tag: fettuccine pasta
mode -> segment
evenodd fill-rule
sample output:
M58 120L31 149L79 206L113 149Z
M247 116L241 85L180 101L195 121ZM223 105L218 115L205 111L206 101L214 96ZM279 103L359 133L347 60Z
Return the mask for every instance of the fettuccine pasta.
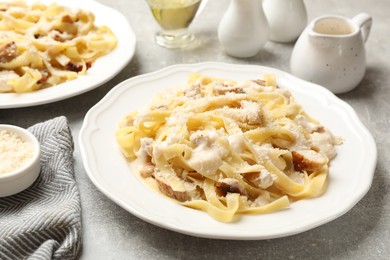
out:
M86 73L87 69L91 67L96 59L106 54L115 48L117 43L116 37L107 26L95 26L95 15L88 11L58 5L54 3L47 6L40 3L29 5L22 1L0 2L0 93L9 92L23 93L42 89L68 81Z
M335 145L341 143L341 139L333 136L331 132L303 111L302 107L294 100L289 91L279 88L274 77L267 74L263 80L257 80L241 82L208 77L200 74L192 74L185 85L173 88L156 96L149 108L140 112L131 112L121 121L116 134L117 141L125 157L132 162L134 170L152 187L185 206L205 211L218 221L231 222L240 214L255 214L272 212L287 207L291 201L320 196L327 187L330 160L336 156Z

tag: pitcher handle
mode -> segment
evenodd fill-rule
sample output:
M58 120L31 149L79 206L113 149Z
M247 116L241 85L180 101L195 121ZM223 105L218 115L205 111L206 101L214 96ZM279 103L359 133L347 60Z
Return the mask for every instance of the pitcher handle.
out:
M372 25L372 18L369 14L365 13L361 13L352 18L352 19L361 29L362 35L364 42L366 41L370 33Z

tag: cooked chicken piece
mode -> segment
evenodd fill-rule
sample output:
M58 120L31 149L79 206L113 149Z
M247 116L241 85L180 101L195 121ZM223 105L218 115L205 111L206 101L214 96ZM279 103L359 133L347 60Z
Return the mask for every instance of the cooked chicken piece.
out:
M166 105L160 105L152 107L151 106L151 110L168 110L168 106Z
M57 30L52 30L48 33L48 37L49 37L57 41L62 42L67 41L65 40L70 40L74 38L74 36L65 32L61 32ZM39 34L34 37L37 38L43 37Z
M186 177L188 177L196 179L201 180L205 178L204 176L195 171L191 171L187 173Z
M151 158L153 154L153 142L154 142L152 138L144 137L146 138L141 138L140 141L141 145L141 149L145 151Z
M320 125L309 121L309 120L306 116L302 115L297 115L294 119L294 120L298 125L302 126L304 130L310 133L317 132L322 132L324 131L324 127Z
M83 64L81 63L74 63L70 62L65 66L64 66L66 70L72 71L75 72L79 72L83 70Z
M67 14L62 17L61 20L54 24L52 28L55 30L57 30L62 33L65 33L73 35L77 35L78 27L78 26L75 22L75 18L73 18L69 15Z
M293 162L295 170L299 171L303 171L312 172L319 170L325 165L327 164L328 160L325 156L312 150L299 150L297 151L292 151Z
M180 190L174 190L163 177L158 174L155 174L155 179L158 185L160 191L167 196L175 199L182 202L191 200L193 198L200 198L200 194L198 189L196 185L190 182L184 181L183 184L184 189Z
M214 90L217 95L225 95L227 93L234 93L241 94L245 93L244 89L242 87L236 86L232 86L221 84L223 85L218 85L214 86Z
M147 178L153 176L154 171L155 169L155 165L153 163L149 162L147 163L146 163L140 171L140 173L139 171L140 175L144 178Z
M330 131L326 129L322 129L322 131L317 131L313 133L310 135L312 142L313 149L317 151L330 159L333 159L336 155L337 154L336 149L334 145L341 144L343 140L339 137L335 137Z
M16 45L15 42L11 41L13 42L9 42L1 46L0 47L0 61L1 63L5 63L9 62L15 58L17 54L18 50Z
M41 79L36 83L41 84L47 81L50 75L49 71L45 69L41 70L40 71L41 75Z
M67 23L73 23L74 21L70 15L64 15L61 20L62 22Z
M215 131L207 130L199 130L191 134L190 139L191 142L197 146L202 145L210 146L211 145L217 140L218 136L218 135Z
M259 172L256 172L243 174L244 179L256 187L263 189L265 189L269 187L273 184L273 179L271 173L270 173L265 169L264 169Z
M216 183L216 192L218 196L226 196L228 192L229 193L239 193L242 195L247 195L247 193L245 189L241 183L240 184L238 180L231 178L226 178L222 179Z
M251 80L261 86L265 86L266 84L267 83L263 80L258 79L256 80Z
M184 96L185 96L192 99L200 98L202 96L201 91L201 86L198 84L192 84L190 88L184 91Z

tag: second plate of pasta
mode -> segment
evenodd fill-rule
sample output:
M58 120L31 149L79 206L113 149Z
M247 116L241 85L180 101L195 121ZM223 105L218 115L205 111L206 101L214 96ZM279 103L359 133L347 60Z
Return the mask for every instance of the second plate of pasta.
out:
M305 231L330 221L345 213L363 197L370 187L376 162L376 147L371 135L362 124L351 107L324 88L301 80L284 72L267 67L244 65L232 65L220 63L202 63L189 65L177 65L155 72L135 77L123 82L113 89L96 105L87 114L79 138L84 165L87 173L94 184L108 197L131 213L150 223L175 231L201 237L231 239L266 239L290 235ZM156 94L170 87L179 85L187 81L188 75L198 75L192 73L198 73L212 77L240 81L260 79L267 75L275 75L278 86L291 92L304 111L332 131L335 135L343 137L344 143L336 148L338 155L331 161L329 169L329 184L324 194L319 197L292 202L284 209L264 214L240 214L240 217L228 223L212 218L205 212L186 207L150 189L138 175L133 172L117 143L115 135L118 130L118 123L132 110L141 110L148 105ZM192 138L193 139L205 137L203 132ZM249 101L244 101L243 106L251 105ZM193 166L201 172L196 163L192 162ZM277 146L285 145L278 142ZM248 135L254 130L248 130ZM340 197L344 198L341 202Z
M24 2L6 1L2 3L2 16L1 25L3 37L0 42L0 108L28 107L53 102L75 96L97 87L109 80L122 70L128 63L134 54L136 41L135 35L125 17L117 11L93 0L79 1L59 1L45 0L38 2L32 0Z

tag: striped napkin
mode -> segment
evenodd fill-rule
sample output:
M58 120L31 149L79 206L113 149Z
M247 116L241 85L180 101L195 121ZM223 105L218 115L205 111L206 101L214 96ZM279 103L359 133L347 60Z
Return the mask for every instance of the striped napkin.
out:
M59 117L35 125L27 129L37 137L41 145L41 173L32 186L22 192L12 196L0 198L0 259L4 260L11 259L75 259L79 251L81 242L81 209L79 192L75 180L73 164L73 140L65 117Z

